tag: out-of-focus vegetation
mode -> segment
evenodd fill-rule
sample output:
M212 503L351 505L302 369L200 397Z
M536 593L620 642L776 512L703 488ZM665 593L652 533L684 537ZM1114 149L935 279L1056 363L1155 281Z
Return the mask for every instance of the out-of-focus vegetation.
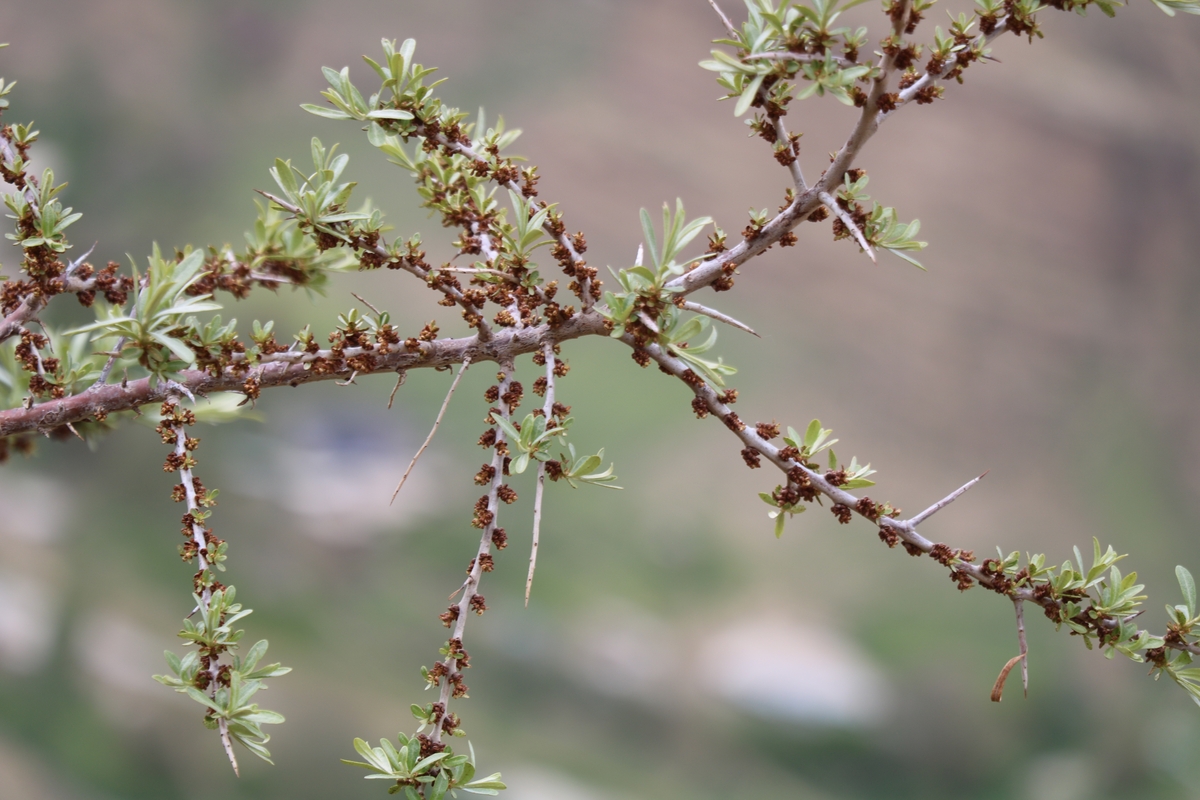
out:
M488 590L490 613L478 626L464 726L486 762L503 769L511 798L952 798L1185 797L1197 778L1200 715L1174 688L1146 682L1138 665L1108 662L1031 617L1030 698L988 702L992 679L1016 648L1010 608L979 591L960 596L936 568L882 547L869 527L806 513L777 541L755 492L764 489L720 426L693 419L686 392L598 341L564 346L575 367L559 387L582 443L604 445L620 467L623 495L550 487L533 601L523 610L526 540L514 523ZM878 469L879 497L913 511L989 467L988 480L929 524L930 537L981 552L1037 549L1061 560L1094 535L1130 554L1154 602L1177 602L1173 564L1199 565L1191 499L1200 489L1200 426L1191 410L1200 379L1195 208L1200 185L1200 29L1139 3L1117 19L1050 17L1038 46L1009 37L943 101L899 115L863 155L873 186L924 222L926 275L900 264L872 265L821 226L806 226L799 244L748 267L723 308L764 335L761 341L727 332L719 347L739 367L740 416L793 422L818 416ZM236 557L231 572L274 656L296 669L271 687L269 703L289 718L271 742L277 768L254 763L235 781L189 703L152 682L177 629L188 568L175 557L177 516L156 435L133 425L97 443L50 446L0 472L0 795L27 798L368 797L377 789L337 761L354 735L386 736L410 725L408 703L444 633L435 621L477 538L468 524L486 370L468 374L435 442L393 508L389 493L433 419L451 376L412 374L387 412L388 379L263 394L263 421L203 430L205 483L223 490L214 518ZM540 166L540 191L588 234L592 263L628 264L641 236L636 210L675 196L734 231L748 208L776 203L788 177L714 100L712 77L696 66L722 28L705 4L670 1L320 3L8 0L3 75L20 80L11 118L37 120L45 154L83 217L71 231L103 260L162 246L238 240L274 157L303 158L311 135L347 142L353 175L403 235L421 229L436 255L441 232L417 210L408 182L350 134L299 110L323 88L322 63L367 74L357 56L387 38L413 37L450 80L442 94L464 109L481 104L526 131L517 148ZM361 286L399 318L452 317L402 275L373 273L335 284L328 299L254 298L235 315L329 325ZM800 106L805 166L818 171L854 113L833 102Z

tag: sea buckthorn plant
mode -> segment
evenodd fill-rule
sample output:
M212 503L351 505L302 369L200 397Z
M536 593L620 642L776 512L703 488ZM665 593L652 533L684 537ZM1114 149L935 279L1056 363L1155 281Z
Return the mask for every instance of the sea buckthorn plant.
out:
M1020 651L1002 670L992 693L999 700L1009 671L1019 665L1027 684L1024 610L1029 605L1090 648L1149 664L1155 679L1165 674L1200 704L1200 635L1195 583L1186 567L1176 567L1182 601L1168 608L1165 628L1141 628L1142 584L1116 564L1126 557L1097 540L1058 565L1042 554L1009 553L988 557L923 537L918 527L983 477L909 518L878 494L870 465L835 454L836 439L818 422L744 421L735 410L734 368L716 354L719 325L754 333L749 325L694 297L730 291L756 258L773 247L793 248L822 228L872 260L892 258L919 267L919 224L871 198L859 153L890 117L936 102L986 63L1006 33L1031 42L1042 37L1039 21L1057 11L1114 15L1122 4L1111 0L984 0L940 25L929 21L935 0L884 0L879 30L840 25L841 13L866 0L746 0L746 19L738 26L712 2L728 33L699 67L711 71L733 110L782 169L780 197L727 231L708 217L689 217L680 199L641 215L643 243L634 259L603 270L588 261L588 241L558 205L538 193L539 170L509 151L520 132L443 104L433 69L416 61L416 42L384 40L381 54L365 59L378 78L369 88L353 84L348 69L325 68L324 102L304 106L336 131L364 134L381 158L415 183L420 205L459 235L448 260L428 254L419 235L391 236L382 211L355 200L348 157L314 137L308 159L275 161L245 244L153 250L144 263L92 262L93 249L77 255L67 232L78 218L51 169L34 175L29 162L40 135L30 124L10 123L0 128L0 164L15 256L0 289L0 459L32 452L35 439L95 438L133 415L156 415L167 471L179 477L169 498L183 507L179 555L192 571L182 630L184 656L168 649L161 683L194 700L236 772L240 747L269 762L265 726L283 722L282 715L258 706L257 692L290 669L267 660L267 641L244 638L248 592L222 582L231 548L216 532L218 490L202 483L199 440L189 432L199 417L231 418L270 388L387 375L400 387L409 369L458 370L432 431L403 474L397 493L430 443L461 377L468 369L496 371L482 406L486 424L477 441L487 455L472 480L483 492L462 520L479 532L464 580L439 618L448 637L420 677L433 700L411 705L413 720L395 740L354 740L358 766L409 800L504 790L500 773L477 773L473 750L450 744L465 733L458 700L468 696L468 622L489 610L481 589L518 530L532 530L525 599L533 587L545 486L619 488L602 449L594 453L575 447L566 355L575 339L599 336L628 351L633 362L684 383L692 395L689 414L718 421L735 438L747 468L778 470L760 495L775 537L802 511L825 509L846 525L861 517L887 547L936 560L960 592L977 587L1013 604ZM387 270L437 298L449 336L436 321L396 320L364 298L339 317L335 329L280 331L271 320L242 326L221 316L254 291L322 290L351 270ZM856 122L816 175L801 169L801 133L786 122L797 102L826 95L857 109ZM46 307L69 297L96 312L92 323L61 329L45 322ZM536 497L531 522L502 520L522 484ZM1200 14L1197 0L1153 0L1167 14ZM527 389L515 376L516 362L527 356L542 373ZM14 85L0 80L0 111Z

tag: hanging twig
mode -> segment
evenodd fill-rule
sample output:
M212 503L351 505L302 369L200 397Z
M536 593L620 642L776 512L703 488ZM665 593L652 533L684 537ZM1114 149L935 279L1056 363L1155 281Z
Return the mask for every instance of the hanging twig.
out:
M126 337L122 336L118 340L110 353L107 361L95 383L89 389L95 389L105 385L110 373L126 342Z
M388 504L393 502L413 469L419 458L431 442L447 409L450 400L454 393L461 378L470 364L471 359L468 355L463 361L462 366L451 385L431 430L425 441L414 456L399 482Z
M540 526L545 478L545 464L539 460L535 496L531 552L525 597L525 606L528 607L539 547ZM555 376L554 371L556 364L553 345L550 341L543 345L547 385L544 397L543 413L549 427L553 419L553 410L555 399ZM638 259L640 263L642 252L641 247L639 247Z
M1027 644L1023 612L1023 600L1016 598L1014 602L1022 670L1022 679L1024 695L1027 699L1028 693L1028 675Z
M352 296L365 305L369 308L375 313L377 317L381 316L381 312L373 305L355 292L351 292Z
M394 398L399 388L405 383L407 371L402 369L398 371L398 379L389 396L387 407L390 410L393 404Z

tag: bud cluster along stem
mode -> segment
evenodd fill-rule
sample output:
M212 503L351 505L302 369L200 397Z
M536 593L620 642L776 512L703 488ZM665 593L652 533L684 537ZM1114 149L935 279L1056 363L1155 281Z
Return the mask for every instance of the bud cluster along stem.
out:
M469 655L463 645L466 622L472 612L482 615L487 608L479 589L483 572L491 570L493 562L492 547L503 548L507 542L506 533L498 526L501 502L510 503L516 499L505 483L509 450L504 429L492 428L494 432L487 493L476 504L472 525L483 530L476 553L469 565L457 604L451 605L442 617L443 624L453 631L444 649L445 658L426 673L427 680L439 689L439 698L432 717L433 731L429 737L431 752L440 752L443 733L453 734L457 728L458 717L449 714L450 700L467 697L467 687L463 679L463 671L469 667ZM520 385L513 378L513 363L509 361L501 363L497 379L495 405L489 409L488 419L494 426L496 417L509 421L521 398Z
M163 420L156 429L165 444L174 445L174 450L164 463L164 472L178 472L180 481L171 495L174 500L184 502L187 510L182 520L184 535L191 538L180 547L180 553L185 563L195 559L198 568L193 577L193 591L197 598L197 611L204 616L209 616L214 591L221 591L226 587L214 577L210 564L210 556L223 560L225 543L214 535L212 529L204 526L209 511L201 509L201 500L209 507L215 504L193 472L196 461L192 454L199 444L199 439L187 436L185 428L196 423L194 413L179 406L177 398L173 396L165 401L161 410ZM227 649L224 645L217 644L200 648L201 671L196 678L211 699L220 687L229 685L228 669L222 670L221 660ZM227 719L216 719L221 741L235 774L239 768L229 735Z

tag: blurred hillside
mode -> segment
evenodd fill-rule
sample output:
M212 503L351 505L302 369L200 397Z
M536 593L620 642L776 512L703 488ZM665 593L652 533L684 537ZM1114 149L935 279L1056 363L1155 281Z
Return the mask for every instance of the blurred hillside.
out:
M483 588L492 611L469 625L472 698L459 709L484 771L502 770L513 800L721 798L1186 798L1199 778L1200 713L1177 688L1147 680L1142 666L1107 661L1039 618L1030 619L1030 697L989 703L990 684L1016 647L1011 608L979 590L960 596L937 566L884 548L864 523L843 527L821 512L794 518L778 541L755 493L774 487L772 475L746 470L721 425L694 420L685 388L634 366L622 348L588 340L563 347L574 368L560 386L584 447L606 447L624 492L550 487L532 604L522 607L532 485L506 514L511 543ZM1033 550L1058 563L1095 536L1121 550L1148 585L1147 625L1162 627L1161 603L1177 601L1173 565L1200 569L1194 498L1200 490L1200 423L1192 410L1200 382L1200 225L1200 23L1138 3L1116 18L1047 15L1045 42L1005 37L941 102L897 114L863 153L873 196L922 221L925 274L894 258L874 265L823 225L802 226L800 243L746 266L734 292L699 299L752 324L762 340L722 329L719 351L738 368L739 416L801 426L817 416L842 439L838 449L878 468L876 497L916 511L988 468L987 480L925 526L927 536L979 552ZM277 767L248 763L236 781L191 704L150 680L188 607L188 570L175 556L177 516L156 435L134 423L96 444L50 443L0 471L0 796L38 800L377 797L380 789L340 763L355 736L377 739L403 729L444 631L436 621L469 558L477 532L468 525L488 369L469 371L437 438L393 508L389 492L430 426L451 376L413 373L387 412L388 378L263 394L263 419L202 431L199 475L223 493L213 523L231 547L229 580L256 611L245 627L295 672L273 682L265 704L289 717L270 743ZM348 65L364 86L381 37L418 39L417 60L440 67L445 99L526 131L514 148L539 166L541 197L559 203L569 227L587 232L590 263L629 266L641 235L636 210L678 198L734 233L750 208L778 206L788 177L733 116L710 75L696 67L722 29L703 0L234 2L230 0L2 0L11 47L0 52L0 75L20 80L6 122L37 120L40 156L70 183L65 202L85 215L71 230L78 251L98 242L94 261L142 259L155 240L167 247L239 240L275 156L305 161L312 135L352 153L349 174L405 237L420 229L434 258L449 257L449 236L418 209L406 177L373 154L357 130L300 111L325 86L319 67ZM354 274L317 300L285 293L231 305L226 317L276 319L278 330L327 329L358 292L411 329L436 316L447 333L463 324L402 274ZM855 117L830 99L794 104L788 126L804 131L804 169L817 175ZM848 16L879 29L871 3Z

